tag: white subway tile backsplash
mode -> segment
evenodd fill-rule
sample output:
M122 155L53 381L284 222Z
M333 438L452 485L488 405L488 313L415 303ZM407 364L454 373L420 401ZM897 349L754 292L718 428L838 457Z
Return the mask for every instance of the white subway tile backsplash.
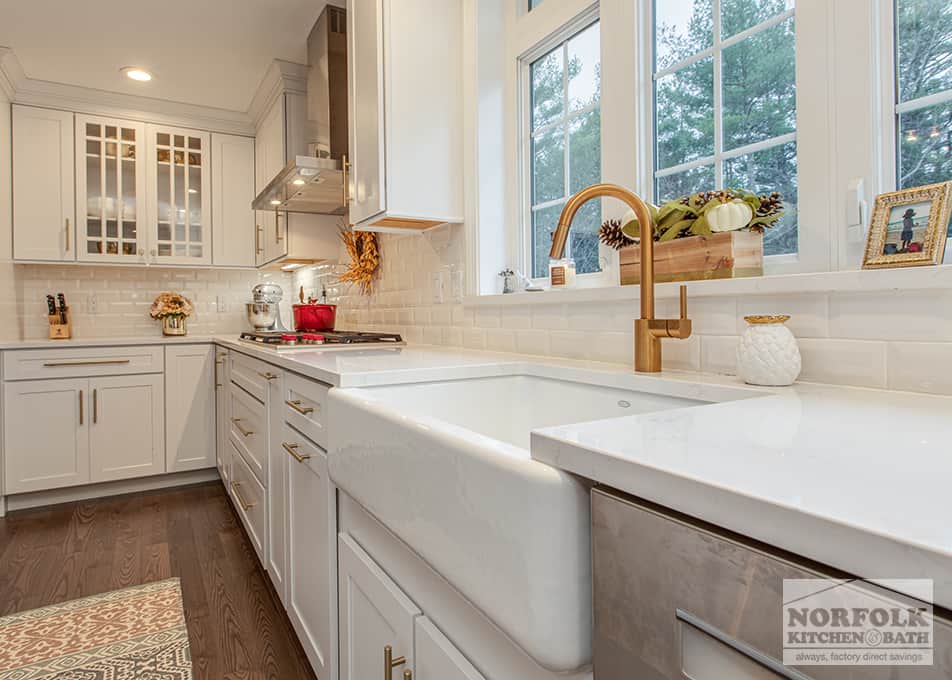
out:
M891 389L939 394L952 395L952 343L934 343L890 342L887 347L887 386Z
M697 371L701 371L701 338L697 335L693 335L685 340L675 340L663 341L663 368L667 369ZM633 343L630 349L633 358L634 349Z
M700 337L700 370L707 373L732 375L736 374L736 354L739 338L735 336L711 336L705 335Z
M841 338L880 340L939 341L952 341L952 291L896 291L887 293L837 294L830 295L830 337Z
M504 329L488 329L486 332L486 348L493 351L508 352L516 352L516 338L514 330Z
M877 342L834 339L803 339L799 341L803 364L800 380L812 382L827 382L845 385L882 388L886 386L886 342Z
M735 298L689 298L688 316L693 320L694 332L703 335L737 335L738 304ZM676 317L678 312L672 311L669 315Z

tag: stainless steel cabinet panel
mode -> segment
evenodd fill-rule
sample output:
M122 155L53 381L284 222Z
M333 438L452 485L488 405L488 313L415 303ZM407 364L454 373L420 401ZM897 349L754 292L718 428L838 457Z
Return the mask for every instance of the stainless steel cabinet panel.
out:
M938 618L935 623L935 666L883 667L806 667L786 670L777 660L782 659L782 580L830 577L816 568L806 566L648 506L598 488L592 495L594 599L594 680L755 680L784 677L823 680L946 680L952 676L952 625Z

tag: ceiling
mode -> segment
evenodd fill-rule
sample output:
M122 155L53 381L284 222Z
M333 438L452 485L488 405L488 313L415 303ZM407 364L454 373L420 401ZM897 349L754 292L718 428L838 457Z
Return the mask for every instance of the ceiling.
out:
M245 112L270 62L276 58L305 64L306 60L305 40L327 0L84 0L76 3L59 0L32 0L0 3L0 45L12 48L29 78ZM133 82L118 71L123 66L140 66L153 72L156 78L150 83Z

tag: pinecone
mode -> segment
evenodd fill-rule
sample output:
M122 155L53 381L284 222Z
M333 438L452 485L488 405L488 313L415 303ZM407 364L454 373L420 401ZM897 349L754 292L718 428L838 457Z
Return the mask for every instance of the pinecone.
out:
M761 205L757 212L760 216L768 215L779 211L783 209L783 203L781 195L777 192L773 192L769 195L760 195Z
M636 242L623 233L621 220L612 219L604 222L599 229L598 235L601 242L605 245L615 250L619 250Z

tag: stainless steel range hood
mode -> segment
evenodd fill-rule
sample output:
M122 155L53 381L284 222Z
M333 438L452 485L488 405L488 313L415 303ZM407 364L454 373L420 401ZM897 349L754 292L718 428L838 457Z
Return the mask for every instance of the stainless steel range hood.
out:
M273 210L296 213L343 215L348 211L345 203L343 161L348 152L346 11L340 8L328 5L320 15L307 41L308 61L310 68L307 85L308 148L309 156L297 156L277 175L253 201L252 207L257 210Z
M344 203L344 180L342 166L342 161L329 158L322 158L307 156L298 156L275 177L255 199L252 207L257 210L274 210L298 213L341 215L346 214L346 207Z

